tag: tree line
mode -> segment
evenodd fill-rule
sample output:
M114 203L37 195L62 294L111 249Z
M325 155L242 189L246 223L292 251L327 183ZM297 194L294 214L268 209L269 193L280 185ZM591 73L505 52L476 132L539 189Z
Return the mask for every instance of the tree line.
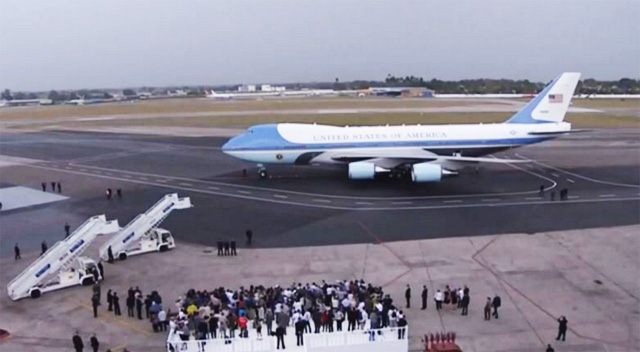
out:
M531 94L539 92L548 82L532 82L528 80L492 79L470 79L455 81L446 81L435 79L425 80L421 77L412 76L398 77L389 74L384 81L384 86L391 87L422 87L433 90L438 93L448 94ZM577 94L640 94L640 80L625 78L615 81L601 81L590 78L580 81L576 90Z
M532 82L528 80L494 79L469 79L453 81L441 80L434 78L426 81L423 77L412 76L398 77L388 74L384 80L356 80L348 82L342 82L337 78L332 82L294 83L283 85L289 90L310 89L360 90L375 87L417 87L426 88L441 94L533 94L538 92L549 82ZM48 92L12 92L6 88L1 94L0 98L4 100L41 99L48 99L54 102L60 102L77 99L113 99L115 95L106 90L92 90L62 91L52 90ZM613 81L603 81L590 78L579 82L576 94L640 94L640 80L625 78ZM204 96L207 90L214 89L221 91L228 90L236 90L237 86L224 85L226 86L193 87L185 86L179 88L186 90L188 96ZM137 95L139 91L148 92L160 91L167 92L167 88L143 87L137 91L130 89L123 89L121 95L125 97Z

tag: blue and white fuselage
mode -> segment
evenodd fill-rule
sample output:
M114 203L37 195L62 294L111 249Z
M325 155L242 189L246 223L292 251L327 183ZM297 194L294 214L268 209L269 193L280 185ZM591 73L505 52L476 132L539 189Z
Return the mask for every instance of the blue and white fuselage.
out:
M293 123L269 124L252 126L246 132L229 140L222 148L225 153L244 160L262 164L348 164L350 178L372 178L376 173L388 171L398 168L411 168L414 181L419 181L422 175L430 174L424 181L438 181L439 177L431 176L439 172L440 176L447 170L468 162L504 162L504 159L482 158L482 156L506 149L542 142L559 136L571 130L571 125L563 120L580 75L576 73L564 73L551 83L534 99L505 123L490 124L379 126L349 127Z

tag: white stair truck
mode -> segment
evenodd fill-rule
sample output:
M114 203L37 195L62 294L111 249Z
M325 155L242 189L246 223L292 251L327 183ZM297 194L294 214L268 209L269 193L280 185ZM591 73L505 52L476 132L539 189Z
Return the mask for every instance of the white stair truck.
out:
M179 198L177 193L166 195L144 213L139 215L112 237L106 241L100 248L99 255L102 260L109 260L109 249L114 259L124 260L129 256L141 254L156 251L163 252L175 247L175 242L170 232L164 229L158 228L160 224L173 210L190 208L192 205L189 197Z
M94 272L101 279L96 263L90 258L81 255L99 234L109 234L119 231L119 225L117 220L107 221L105 215L98 215L90 218L81 225L68 237L62 241L57 242L35 261L24 270L7 285L7 293L11 299L16 300L29 297L34 298L40 297L42 293L77 285L89 285L94 283Z

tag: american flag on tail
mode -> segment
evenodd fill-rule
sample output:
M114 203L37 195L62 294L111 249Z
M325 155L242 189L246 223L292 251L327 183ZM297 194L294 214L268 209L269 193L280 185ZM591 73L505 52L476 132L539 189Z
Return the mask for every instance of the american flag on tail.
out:
M561 94L549 94L549 103L562 103L563 101L563 95Z

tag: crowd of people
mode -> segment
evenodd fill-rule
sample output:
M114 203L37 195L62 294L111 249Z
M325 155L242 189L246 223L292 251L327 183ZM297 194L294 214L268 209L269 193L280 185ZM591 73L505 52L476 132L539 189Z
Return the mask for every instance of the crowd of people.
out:
M128 317L140 320L146 319L150 322L154 332L158 332L167 331L169 310L164 310L162 298L157 291L153 291L145 296L137 285L135 289L131 286L127 292L127 297L125 301ZM120 298L116 292L109 289L106 296L108 306L107 310L118 316L122 315L120 303ZM96 310L94 305L94 315ZM94 291L94 297L97 295ZM143 319L143 310L145 314Z
M463 287L451 289L447 284L444 290L437 289L433 297L435 302L436 310L440 310L450 307L461 310L461 315L465 316L468 315L468 309L471 299L470 294L470 290L465 284ZM496 319L499 319L498 309L501 305L501 297L497 294L492 298L487 296L487 301L484 307L485 316L484 317L485 320L490 320L492 316ZM423 288L421 296L422 302L422 310L427 309L428 291L426 284ZM405 297L407 301L407 308L410 307L411 290L408 284L405 293Z
M288 327L292 327L295 333L298 346L304 344L304 334L348 330L373 330L387 327L400 328L407 326L407 321L403 311L394 306L393 299L380 288L361 281L339 281L332 285L326 282L306 284L299 283L284 287L277 286L271 287L258 286L242 287L235 291L222 287L212 290L197 291L192 289L174 303L178 314L169 318L170 334L170 344L192 339L201 340L220 338L248 337L248 330L253 328L258 339L264 336L276 336L277 348L285 348L284 337ZM398 329L398 338L405 338L404 329Z
M178 344L191 340L226 339L249 337L249 330L254 330L256 339L261 339L265 336L275 336L277 348L285 348L284 337L290 327L295 333L297 345L304 345L304 333L314 333L358 330L370 335L369 340L376 339L376 329L387 328L397 328L397 339L405 339L407 320L403 311L395 305L393 299L380 288L356 279L356 281L338 281L332 285L326 282L306 284L296 283L286 287L249 286L233 290L222 287L211 290L189 290L166 309L163 306L163 299L156 290L145 296L137 286L128 288L126 302L127 314L130 318L149 321L154 332L169 331L168 345L170 349L178 350ZM448 285L442 290L438 289L433 297L437 309L461 310L461 315L467 315L470 301L470 290L467 286L451 289ZM484 308L484 320L499 319L498 309L501 305L501 298L497 294L492 298L488 296ZM116 292L109 290L107 294L108 311L121 316L120 300ZM92 302L95 316L101 299L100 286L97 282L93 290ZM561 316L557 340L565 339L567 328L567 319ZM427 309L428 290L425 284L422 290L422 310ZM407 310L411 304L411 287L407 285L405 296ZM80 337L74 337L74 347L79 346L75 343Z

